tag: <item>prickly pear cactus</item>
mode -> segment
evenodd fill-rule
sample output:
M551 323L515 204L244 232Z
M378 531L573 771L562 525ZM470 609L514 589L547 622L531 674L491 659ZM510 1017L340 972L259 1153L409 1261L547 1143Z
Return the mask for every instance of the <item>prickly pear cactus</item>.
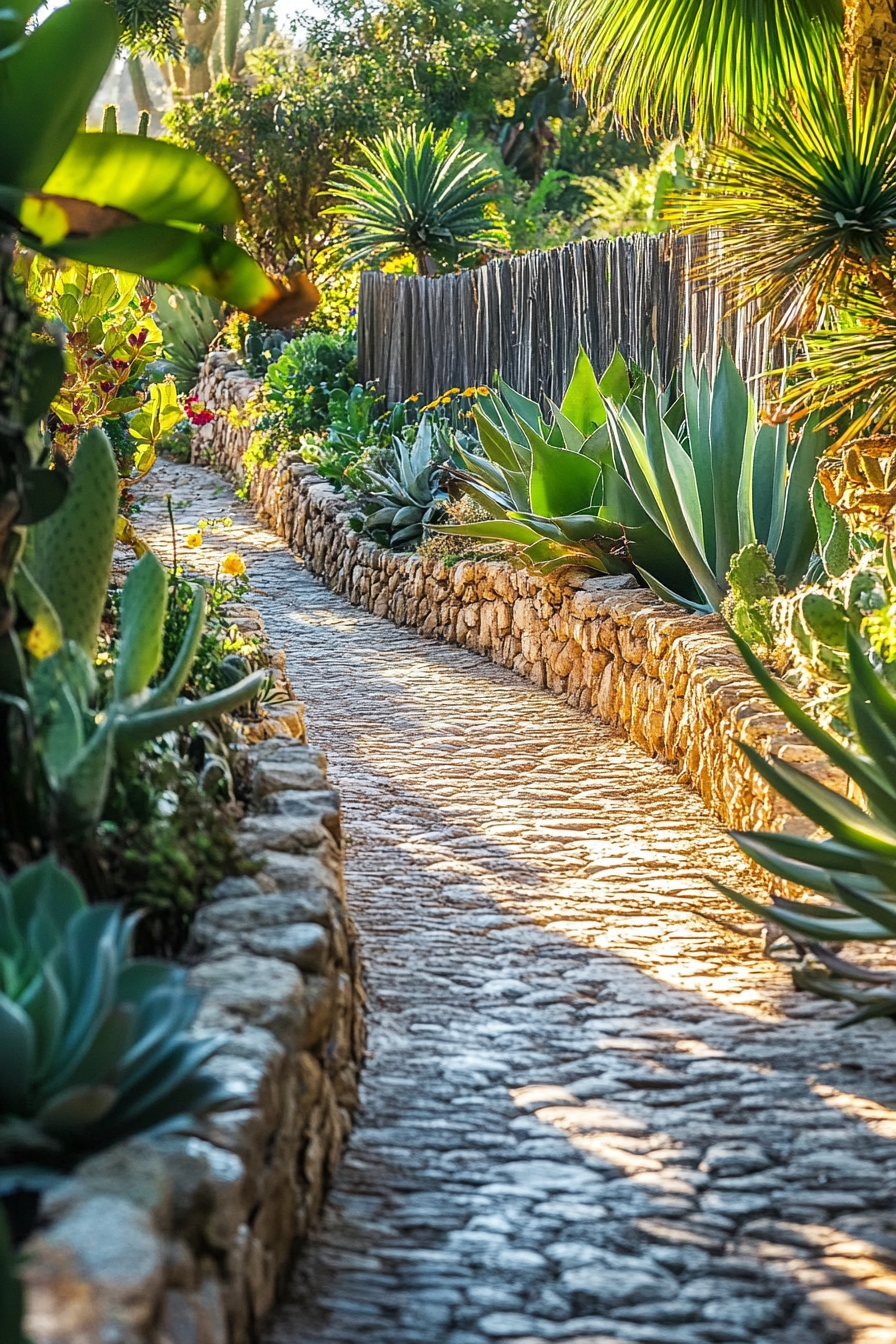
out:
M775 575L773 558L765 546L757 543L746 546L733 557L727 579L731 591L722 606L722 614L732 627L754 647L761 647L768 650L774 646L775 636L772 618L772 601L779 596L779 586Z
M27 564L31 574L58 614L65 638L75 641L90 659L94 659L110 570L119 497L119 479L114 453L105 434L96 427L82 437L72 465L69 489L62 507L44 521L28 530Z
M775 662L802 691L811 697L810 703L823 721L842 720L837 730L847 728L845 717L850 678L846 642L847 631L851 628L885 675L896 685L896 592L881 551L870 551L838 577L831 577L826 584L807 587L775 600L771 607L775 638Z

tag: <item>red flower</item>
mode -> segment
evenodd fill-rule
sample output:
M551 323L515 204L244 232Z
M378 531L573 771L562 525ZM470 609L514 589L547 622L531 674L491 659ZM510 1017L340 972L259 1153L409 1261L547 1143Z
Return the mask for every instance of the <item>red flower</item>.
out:
M190 396L185 399L185 414L190 423L196 426L202 426L212 422L215 417L215 413L206 407L204 403L194 396Z

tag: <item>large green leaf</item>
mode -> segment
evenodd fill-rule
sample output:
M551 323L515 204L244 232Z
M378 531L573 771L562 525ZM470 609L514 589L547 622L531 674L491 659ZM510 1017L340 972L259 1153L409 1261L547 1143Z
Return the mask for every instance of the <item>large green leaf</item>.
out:
M162 657L162 636L168 597L168 573L151 551L147 551L128 574L122 591L120 645L115 670L114 687L116 699L122 700L142 692L158 668Z
M277 297L276 287L258 264L238 246L210 232L197 232L156 223L139 223L109 230L95 237L82 239L67 238L54 247L44 249L52 255L129 272L167 283L191 286L245 311L254 312Z
M597 428L605 423L606 415L594 369L584 349L580 345L573 372L560 407L561 412L586 439Z
M83 132L76 135L43 186L45 193L82 199L129 212L147 222L184 222L210 225L233 223L242 218L242 203L233 182L220 167L195 152L158 140L129 134L108 135L101 132Z
M818 912L817 907L806 907L813 912L804 914L788 906L777 904L772 906L764 904L711 878L711 883L716 889L759 918L774 923L804 939L809 938L821 941L874 941L888 936L887 930L873 920L859 918L837 919L836 938L833 937L831 921Z
M804 423L791 464L787 483L786 500L780 540L775 550L776 570L790 589L794 588L805 576L818 537L811 507L811 493L819 459L830 444L830 437L827 431L819 427L819 413L812 413Z
M173 704L187 680L201 640L205 625L206 601L205 590L202 585L196 584L192 586L193 596L187 627L176 657L166 677L151 693L143 706L144 710L152 710Z
M559 0L552 11L560 48L576 88L586 93L593 108L610 105L622 124L674 136L696 135L726 141L725 130L754 124L792 90L823 83L842 41L843 8L837 0Z
M49 14L13 53L0 58L0 183L39 191L63 155L79 127L115 53L119 38L119 23L113 6L102 0L74 0Z
M529 484L529 498L531 511L545 517L572 514L591 507L600 478L600 466L581 454L553 447L534 431L527 427L527 435L532 453L532 463Z
M727 346L723 347L712 385L709 427L713 490L713 515L705 520L707 533L712 527L714 534L716 583L723 584L732 558L743 546L755 541L752 517L752 460L754 412L748 391Z
M773 704L786 714L791 723L827 755L829 759L855 781L886 817L896 824L896 789L869 759L852 750L827 730L805 711L757 657L744 639L728 629L747 665ZM860 675L866 665L873 678L873 673L863 652L859 649L858 658L863 666L858 669Z
M785 761L769 761L747 743L739 743L740 747L756 771L784 797L835 839L847 844L865 848L888 857L896 857L896 830L877 821L861 808Z
M440 533L498 541L527 544L539 539L539 534L526 524L506 518L468 524L448 525L433 525L430 530Z

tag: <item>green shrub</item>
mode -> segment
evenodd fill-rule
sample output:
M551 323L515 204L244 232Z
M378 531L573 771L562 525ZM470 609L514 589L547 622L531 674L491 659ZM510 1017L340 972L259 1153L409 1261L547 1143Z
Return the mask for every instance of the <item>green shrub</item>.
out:
M356 346L354 337L320 332L310 333L288 343L279 358L270 365L265 380L259 430L275 432L286 441L280 446L285 448L302 433L324 429L329 419L331 394L338 391L348 394L357 380Z
M176 956L185 943L193 917L211 889L226 876L252 871L252 865L240 858L233 828L240 809L234 804L230 754L226 743L207 730L194 730L146 747L114 769L102 819L90 844L91 859L102 876L105 896L143 914L136 933L139 950L153 955Z

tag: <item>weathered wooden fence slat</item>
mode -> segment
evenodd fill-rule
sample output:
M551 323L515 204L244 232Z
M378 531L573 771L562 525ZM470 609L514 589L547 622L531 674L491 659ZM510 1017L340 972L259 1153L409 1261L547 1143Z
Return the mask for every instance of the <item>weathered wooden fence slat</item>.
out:
M697 358L715 359L721 341L727 342L745 378L756 380L776 359L768 318L758 322L748 306L726 314L724 293L700 280L698 272L708 244L704 238L661 234L579 242L545 252L532 252L436 279L367 272L361 278L358 321L358 356L362 380L375 381L390 403L418 393L427 402L452 389L493 383L496 373L529 398L560 400L581 344L601 372L618 346L624 357L649 368L655 358L664 377L670 376L688 342Z

